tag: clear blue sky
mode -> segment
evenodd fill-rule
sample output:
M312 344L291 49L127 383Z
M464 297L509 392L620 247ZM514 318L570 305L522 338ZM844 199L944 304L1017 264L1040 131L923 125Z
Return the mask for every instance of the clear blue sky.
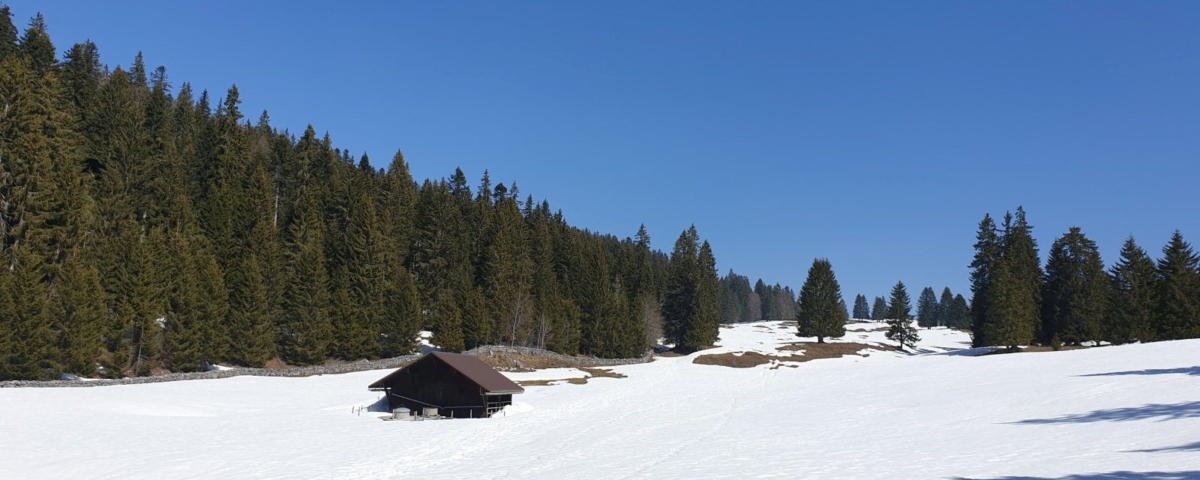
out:
M976 224L987 211L996 216L1024 204L1044 257L1053 239L1075 224L1100 244L1106 264L1115 260L1122 240L1131 233L1155 256L1176 227L1191 241L1200 242L1200 2L579 2L385 2L357 5L281 2L41 2L9 1L21 27L40 8L60 51L89 37L99 45L104 63L127 65L140 49L151 67L163 64L176 87L186 80L219 96L236 82L250 118L267 108L275 126L301 132L307 123L332 134L335 143L384 166L398 147L404 151L416 178L447 176L460 166L475 185L486 167L495 182L517 180L522 192L548 199L575 225L628 237L644 222L657 248L669 251L678 234L691 223L713 244L719 268L799 287L814 256L830 258L849 302L855 293L882 295L902 279L913 296L925 285L965 292Z

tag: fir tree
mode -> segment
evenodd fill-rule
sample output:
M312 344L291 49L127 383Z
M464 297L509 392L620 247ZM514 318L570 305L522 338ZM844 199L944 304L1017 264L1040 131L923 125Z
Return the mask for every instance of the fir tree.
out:
M988 314L990 296L990 292L1001 254L1001 240L997 234L995 225L990 215L986 214L979 225L974 246L975 250L975 257L970 265L971 291L973 296L970 308L973 346L978 347L988 345L990 341L986 336L986 326L989 322Z
M815 259L809 270L808 275L801 289L799 301L799 311L797 315L798 335L803 337L816 336L818 343L824 343L825 337L839 338L844 336L847 319L842 301L840 288L829 261L825 259ZM865 305L865 297L859 294L859 298Z
M918 321L918 325L927 328L937 326L937 313L939 308L935 294L931 287L925 287L918 298L917 309Z
M869 319L871 318L869 305L865 295L861 294L857 294L855 300L853 310L852 318L857 319ZM800 295L803 296L803 289Z
M920 341L917 330L911 325L911 309L910 300L903 282L898 282L892 289L887 322L888 328L886 335L888 339L897 341L901 350L907 348L915 348L916 342Z
M873 306L871 312L871 319L877 321L886 319L889 311L889 307L885 298L881 297L876 297L873 303Z
M1107 280L1096 244L1085 236L1078 227L1072 227L1067 234L1055 241L1051 248L1046 268L1042 312L1042 335L1072 345L1079 345L1083 342L1099 340L1106 312L1107 290Z
M1111 287L1111 295L1109 303L1109 321L1104 333L1104 340L1116 344L1128 343L1135 341L1152 341L1155 337L1153 318L1156 306L1155 302L1156 272L1154 263L1143 249L1139 247L1131 236L1125 241L1120 253L1120 260L1108 270Z
M17 52L18 46L17 40L18 34L18 29L13 21L13 15L8 5L0 5L0 61L2 61L7 57Z
M1011 305L1012 321L1018 322L1015 328L1022 332L1027 331L1034 335L1039 329L1039 313L1042 302L1043 278L1036 242L1032 235L1032 227L1027 222L1025 213L1022 207L1018 207L1014 217L1015 222L1010 224L1007 215L1004 224L1004 231L1002 260L1006 262L1015 283L1014 294L1022 297L1017 304ZM1043 333L1042 338L1046 343L1050 340Z
M307 198L302 204L299 218L290 226L288 251L289 257L289 280L287 288L285 322L278 341L284 359L290 363L305 364L319 364L324 362L329 354L332 326L328 308L330 301L327 271L325 267L324 234L320 216L311 199Z
M951 291L948 287L944 287L938 302L937 316L937 326L955 326L957 319L954 314L954 297Z
M1198 267L1200 259L1193 251L1189 243L1185 241L1179 231L1175 231L1170 240L1163 249L1163 256L1157 263L1158 279L1158 306L1155 321L1158 340L1173 340L1200 337L1200 271Z
M667 342L675 344L680 350L697 347L693 345L684 345L685 337L695 317L698 295L698 280L701 270L698 258L698 235L693 226L679 235L671 254L670 269L663 309L664 325L664 332Z

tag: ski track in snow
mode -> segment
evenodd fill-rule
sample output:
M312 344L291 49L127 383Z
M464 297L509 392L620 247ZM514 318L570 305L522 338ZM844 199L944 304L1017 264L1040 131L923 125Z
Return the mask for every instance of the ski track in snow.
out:
M546 479L743 478L1065 478L1200 478L1200 340L1108 347L1077 351L971 357L966 334L943 329L921 329L920 354L872 351L867 355L740 369L691 363L696 355L746 351L783 355L776 347L801 340L777 321L722 327L719 347L689 356L610 368L628 378L592 378L586 383L526 387L511 415L483 420L382 422L379 413L350 414L353 407L372 404L380 395L365 388L388 370L301 378L249 377L79 389L0 389L0 479L114 478L179 479L247 478ZM891 344L869 325L851 325L843 341ZM555 369L511 375L522 380L582 377L581 371Z

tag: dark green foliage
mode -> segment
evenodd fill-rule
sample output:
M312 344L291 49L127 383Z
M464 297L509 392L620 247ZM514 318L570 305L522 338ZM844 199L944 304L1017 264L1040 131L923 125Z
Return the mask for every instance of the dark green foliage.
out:
M753 293L748 277L736 274L731 269L726 276L720 279L720 297L721 323L738 323L759 320L753 313L759 311L761 304L752 306L752 302L758 303L757 299L753 299Z
M700 247L698 234L693 226L681 233L670 258L670 270L663 307L664 333L667 343L673 343L681 351L691 351L711 345L716 341L719 327L719 283L715 270L715 262L707 242Z
M1180 232L1176 230L1163 250L1163 256L1157 263L1158 280L1158 303L1157 314L1154 320L1158 339L1163 340L1170 340L1200 337L1200 258L1194 252L1190 244L1184 240Z
M18 30L13 21L13 16L10 8L6 5L0 5L0 61L17 52L18 45L17 42Z
M1085 236L1078 227L1072 227L1069 232L1055 241L1051 248L1046 268L1043 294L1041 335L1050 339L1057 337L1065 344L1076 345L1090 341L1097 341L1101 338L1107 307L1109 285L1096 244Z
M460 168L451 177L415 183L403 155L397 151L387 169L376 171L365 154L356 158L310 126L298 138L272 127L265 111L253 125L244 119L238 88L232 86L219 101L183 82L175 93L164 67L151 68L140 53L127 68L103 66L97 46L88 41L72 46L59 63L42 18L35 18L19 40L8 8L0 9L0 189L0 378L48 378L65 371L91 376L100 363L106 375L146 375L162 369L193 372L212 362L262 366L276 356L290 364L321 364L331 357L353 360L411 353L420 329L433 331L432 343L450 351L496 343L550 348L561 353L627 357L640 355L662 338L671 260L653 249L644 225L633 239L622 240L573 227L545 201L521 200L516 182L494 186L486 173L478 191L472 192ZM710 249L693 236L688 270L687 324L677 331L686 345L709 345L716 340L721 291ZM761 303L744 278L739 282L740 321L761 318ZM787 288L763 286L774 312L794 310L794 297Z
M19 41L18 53L29 61L33 71L40 75L50 72L57 64L57 56L55 48L51 42L43 16L39 12L30 22Z
M925 287L921 292L918 298L917 309L918 326L927 327L939 326L937 318L939 309L937 298L932 287Z
M1119 344L1137 341L1152 341L1156 335L1153 320L1156 309L1156 273L1155 264L1144 250L1138 246L1131 235L1125 242L1120 253L1120 260L1110 268L1108 275L1110 283L1111 293L1108 305L1108 322L1103 334L1103 339L1114 344Z
M939 326L944 326L955 327L957 319L954 314L954 297L951 291L948 287L944 287L937 304L938 306L936 314L937 319L936 324Z
M989 214L985 214L978 227L975 246L975 255L970 267L971 291L973 296L971 306L971 325L973 346L978 347L989 345L985 330L987 319L988 302L991 297L990 291L1001 254L1001 240L997 233L995 224Z
M851 318L858 319L869 319L871 318L869 305L865 295L857 294L855 300ZM803 295L802 291L801 295Z
M889 308L887 301L884 297L876 297L872 306L870 319L877 321L887 319Z
M886 333L887 338L898 342L900 349L913 348L920 339L917 330L912 326L910 298L903 283L899 281L893 288L891 294L887 321L888 329Z
M973 342L975 346L1001 345L1013 350L1019 345L1031 343L1042 328L1039 320L1042 301L1043 280L1036 243L1032 236L1032 228L1027 222L1023 208L1018 207L1016 215L1006 214L999 234L989 215L985 215L979 226L971 275L973 299L971 307Z
M804 337L816 336L819 343L823 343L826 337L839 338L844 336L847 316L841 296L841 292L830 262L826 259L815 259L809 270L808 275L801 289L799 301L799 311L797 315L798 335ZM860 296L865 305L865 297Z
M971 328L971 312L970 307L967 301L961 294L956 294L948 318L948 325L953 328L966 330Z

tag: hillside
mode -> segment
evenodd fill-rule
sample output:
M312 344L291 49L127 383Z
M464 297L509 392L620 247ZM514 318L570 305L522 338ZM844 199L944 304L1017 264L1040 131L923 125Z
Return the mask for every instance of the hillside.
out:
M0 389L0 451L5 452L5 473L12 478L606 478L1187 478L1200 475L1196 432L1200 432L1200 376L1195 357L1200 341L1191 340L1051 353L969 356L966 335L948 330L922 330L921 355L877 350L835 359L733 368L692 363L698 355L751 350L771 354L796 338L777 321L722 328L721 349L612 369L627 378L596 378L584 384L531 385L504 419L383 423L376 413L351 414L353 407L369 405L379 397L365 388L386 370L304 378L237 378L87 389ZM582 372L561 369L511 375L521 381L582 376ZM844 341L880 342L883 333L857 324Z

